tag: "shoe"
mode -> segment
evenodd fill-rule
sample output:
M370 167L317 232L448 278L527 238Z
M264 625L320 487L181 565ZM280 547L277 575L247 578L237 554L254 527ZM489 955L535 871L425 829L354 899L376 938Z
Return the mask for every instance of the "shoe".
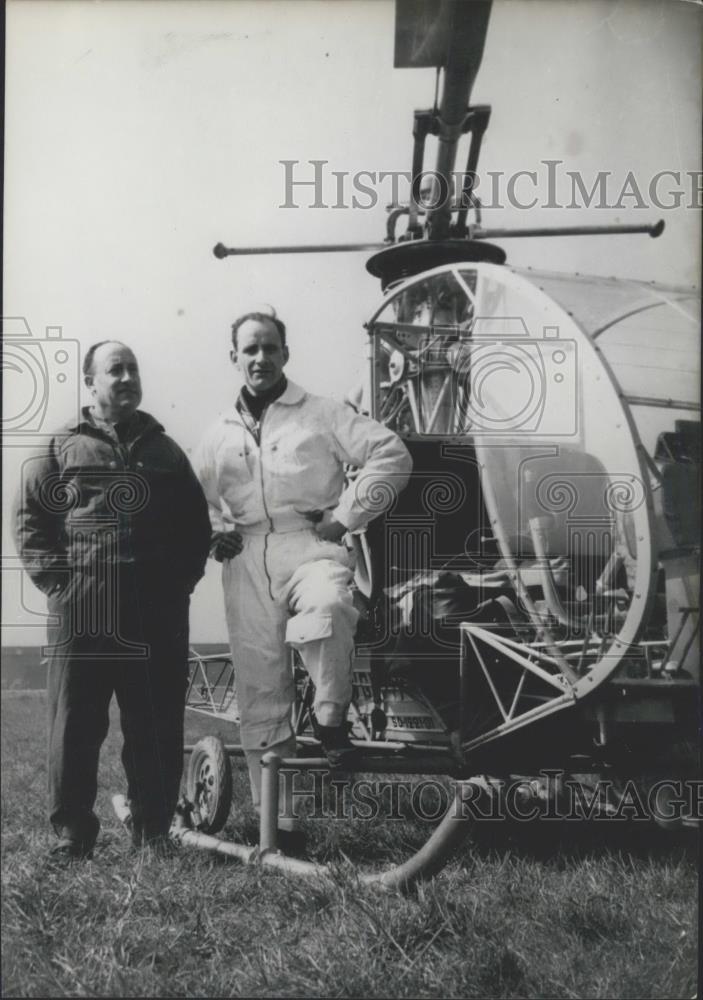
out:
M66 837L62 837L49 849L49 859L58 863L67 863L73 861L90 860L93 856L94 844L89 845L79 841Z
M279 850L284 854L288 856L299 856L305 853L307 844L307 839L303 830L288 830L279 828L277 832L277 845Z
M336 727L324 726L317 724L317 733L329 764L333 770L346 769L354 766L360 758L361 754L359 748L355 747L349 739L346 724L342 724Z

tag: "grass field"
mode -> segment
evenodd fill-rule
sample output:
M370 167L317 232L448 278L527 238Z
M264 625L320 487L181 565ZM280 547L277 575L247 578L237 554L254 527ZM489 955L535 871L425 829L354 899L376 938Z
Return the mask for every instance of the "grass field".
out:
M307 819L312 857L337 861L333 883L303 882L184 849L163 860L146 851L134 853L110 806L111 793L123 790L116 719L103 752L98 807L103 826L94 860L57 871L46 863L44 693L10 694L2 704L3 996L152 997L248 996L437 997L692 997L697 989L697 842L690 830L668 835L648 824L582 823L563 829L547 823L480 827L439 876L404 897L358 885L357 867L370 859L377 868L400 858L425 841L433 825L417 819L356 820ZM210 720L188 715L188 740L218 729ZM247 806L229 820L226 836L244 832L252 817ZM236 802L247 800L245 774L235 769ZM231 741L235 733L223 726L222 733Z

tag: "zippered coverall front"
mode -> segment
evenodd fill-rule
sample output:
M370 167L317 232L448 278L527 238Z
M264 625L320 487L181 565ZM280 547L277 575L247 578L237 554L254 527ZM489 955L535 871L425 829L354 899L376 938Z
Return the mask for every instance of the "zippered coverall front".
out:
M358 613L352 602L353 557L343 545L320 539L306 513L329 510L352 533L389 508L407 482L411 467L410 454L397 436L382 425L333 400L309 394L290 380L284 392L263 411L257 440L236 406L209 429L200 445L194 464L210 506L213 531L237 530L244 537L241 554L223 563L223 583L227 624L235 669L242 744L247 757L254 805L260 804L260 763L264 752L274 749L284 757L296 754L291 719L295 690L286 643L298 650L315 685L314 713L322 726L341 725L351 700L352 654ZM357 479L345 486L344 463L358 467ZM291 828L295 821L281 816L278 825Z

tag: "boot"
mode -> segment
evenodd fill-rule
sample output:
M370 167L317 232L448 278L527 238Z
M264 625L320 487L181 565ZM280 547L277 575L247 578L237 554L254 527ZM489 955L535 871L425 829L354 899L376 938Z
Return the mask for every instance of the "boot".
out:
M360 750L353 745L348 736L347 727L345 723L338 726L324 726L317 723L317 733L330 766L333 770L346 769L355 765L360 757Z

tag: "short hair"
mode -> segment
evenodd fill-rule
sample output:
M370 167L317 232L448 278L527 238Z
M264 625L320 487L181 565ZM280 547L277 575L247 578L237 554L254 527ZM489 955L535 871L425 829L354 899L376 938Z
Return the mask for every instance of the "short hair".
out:
M99 348L107 344L112 343L119 344L129 350L132 350L127 345L120 341L111 339L107 339L96 343L90 346L85 354L82 367L83 375L86 376L92 374L94 355Z
M233 347L237 350L237 333L239 328L248 320L254 320L260 322L270 322L277 329L280 339L282 348L286 346L286 326L278 317L264 312L250 312L241 316L232 324L231 335Z

